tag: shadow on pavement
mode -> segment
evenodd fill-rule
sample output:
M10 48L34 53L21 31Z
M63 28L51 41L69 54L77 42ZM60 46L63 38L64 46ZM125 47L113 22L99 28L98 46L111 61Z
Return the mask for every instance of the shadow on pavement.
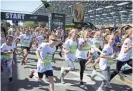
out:
M38 88L41 90L45 91L49 91L49 89L47 88Z
M28 67L23 67L25 68L36 69L36 67L26 66Z
M26 63L25 65L35 66L36 68L36 65L32 64L30 64Z
M113 89L109 90L106 91L111 91L112 90L113 91L132 91L132 88L126 85L122 85L111 83L112 84L112 88Z
M59 61L66 61L64 59L56 58L54 56L54 60Z
M28 61L29 59L31 63L32 61L31 60L32 60L34 61L32 62L37 62L37 59L35 58L27 58Z
M29 79L28 78L26 78L22 80L17 80L17 86L15 88L17 89L15 91L17 91L22 88L26 90L32 90L33 88L36 88L36 87L48 86L48 84L42 83L41 82L37 82L37 81L29 81ZM12 91L12 90L9 90ZM14 90L13 91L14 91ZM46 91L47 91L47 90Z
M59 67L53 66L53 69L59 71L61 70L61 67Z
M76 90L71 90L67 89L64 91L78 91Z
M37 54L35 52L31 52L28 54L35 55Z

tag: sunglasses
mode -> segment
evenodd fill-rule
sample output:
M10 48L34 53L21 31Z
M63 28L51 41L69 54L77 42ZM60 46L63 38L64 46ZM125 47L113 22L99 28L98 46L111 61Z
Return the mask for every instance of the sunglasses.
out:
M53 39L51 39L52 41L57 42L59 40Z
M10 39L6 39L9 40L11 42L14 40L12 39L8 38Z

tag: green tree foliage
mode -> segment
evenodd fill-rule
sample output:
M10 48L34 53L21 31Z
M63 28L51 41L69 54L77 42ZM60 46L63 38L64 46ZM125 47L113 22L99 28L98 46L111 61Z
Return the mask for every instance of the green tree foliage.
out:
M32 21L26 21L25 23L24 21L24 26L27 27L35 28L39 26L40 25L36 22Z

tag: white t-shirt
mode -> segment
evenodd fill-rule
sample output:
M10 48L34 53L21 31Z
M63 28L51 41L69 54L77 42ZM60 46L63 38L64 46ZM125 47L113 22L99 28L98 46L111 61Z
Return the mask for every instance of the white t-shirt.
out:
M102 51L102 53L106 56L111 56L113 53L113 48L111 47L107 44L105 45L104 46L104 47ZM99 66L101 70L105 70L109 65L108 63L108 59L106 58L100 58L99 65Z
M52 67L51 63L52 59L52 56L56 49L55 47L48 46L50 45L46 43L42 43L41 46L40 44L36 51L39 51L40 53L41 58L44 60L44 64L43 62L42 64L40 60L38 60L37 67L37 71L40 72L44 72L48 70L53 70Z
M78 42L79 41L73 41L70 39L68 39L65 41L64 48L65 49L69 51L69 53L65 54L65 59L68 60L75 61L76 59L76 53Z
M4 42L1 46L1 52L13 51L14 49L13 45L9 46L5 43ZM9 54L6 54L2 55L2 59L8 60L13 59L13 53Z
M90 44L91 44L89 39L88 38L87 44L83 47L84 48L80 51L78 48L76 52L76 57L78 58L87 59L87 54L91 47ZM79 47L83 44L85 40L82 38L81 37L78 41L78 45Z
M39 33L37 32L33 32L33 37L35 37L39 36Z
M132 40L129 38L125 39L125 40L121 48L121 50L117 58L117 60L122 61L124 62L129 60L131 55L132 49L128 50L125 54L124 52L125 48L130 47L128 46L132 46Z
M89 40L88 40L91 46L93 45L93 38L89 38Z
M15 34L16 35L11 35L13 36L13 40L12 44L14 48L18 47L16 45L16 38L19 37Z
M44 41L44 37L45 36L41 35L37 37L38 43L38 45L42 43Z
M91 42L92 40L91 52L92 53L96 52L98 51L94 48L99 48L101 45L101 41L95 38L92 38Z
M32 35L22 34L22 36L21 34L19 38L20 38L21 45L25 47L30 47L30 43L31 43L33 38Z

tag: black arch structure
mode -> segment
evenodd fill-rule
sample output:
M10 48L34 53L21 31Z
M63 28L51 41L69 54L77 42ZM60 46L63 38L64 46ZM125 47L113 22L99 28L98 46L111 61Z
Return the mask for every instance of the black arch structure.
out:
M21 13L17 13L5 12L1 12L1 20L15 20L20 21L18 20L23 21L39 21L48 22L49 21L49 17L48 16L38 15L27 14Z
M52 16L51 19L51 29L53 29L60 28L65 30L65 14L53 13L50 15Z
M1 20L12 20L14 24L15 23L19 21L36 21L40 22L38 21L43 22L48 22L50 25L51 29L57 28L58 26L63 29L65 29L65 14L52 13L51 15L51 19L50 20L49 16L39 15L27 14L21 13L17 13L5 12L1 12ZM49 22L50 21L52 22Z

